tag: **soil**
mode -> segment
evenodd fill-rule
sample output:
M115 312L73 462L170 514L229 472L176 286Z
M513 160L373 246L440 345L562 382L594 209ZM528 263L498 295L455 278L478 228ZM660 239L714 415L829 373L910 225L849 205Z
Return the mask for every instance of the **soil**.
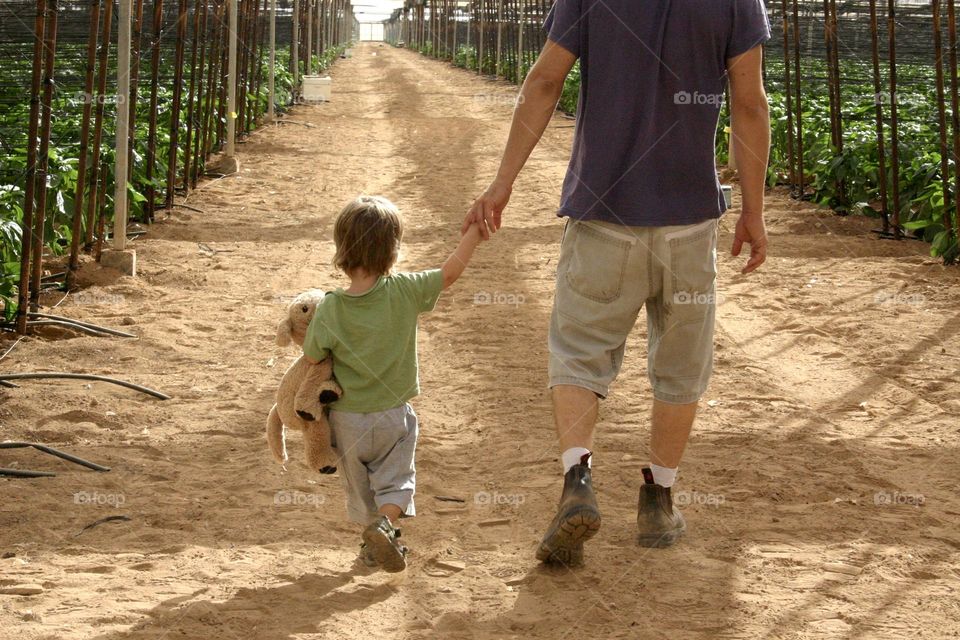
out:
M755 275L739 275L744 259L729 256L733 215L722 219L716 366L675 490L690 529L672 549L641 549L634 542L636 498L646 460L651 395L645 372L645 321L630 337L624 371L601 410L593 472L605 525L587 548L586 567L571 571L540 567L533 553L560 495L561 471L546 385L546 334L562 221L554 215L572 137L571 120L557 115L517 183L502 232L481 247L466 274L421 323L417 518L404 522L403 538L412 550L407 575L397 579L357 567L359 529L347 520L338 479L306 469L299 435L290 435L291 461L283 468L271 459L263 434L277 382L298 353L273 343L287 300L304 289L342 284L332 264L332 217L357 192L383 194L398 203L408 221L401 269L434 268L456 244L461 217L494 172L507 134L515 88L400 49L367 43L333 67L333 102L295 107L286 124L263 127L238 148L240 173L205 183L174 209L135 241L140 275L131 279L86 262L80 292L47 297L64 315L133 332L138 338L106 338L48 329L24 340L0 364L0 372L71 371L117 376L172 395L163 401L106 383L23 381L17 389L0 389L0 438L45 443L113 468L96 473L29 449L0 450L0 466L56 471L56 478L1 480L0 523L0 639L511 638L940 638L960 634L960 505L956 493L960 423L960 272L929 257L923 242L879 240L874 219L837 216L773 189L767 196L771 258Z

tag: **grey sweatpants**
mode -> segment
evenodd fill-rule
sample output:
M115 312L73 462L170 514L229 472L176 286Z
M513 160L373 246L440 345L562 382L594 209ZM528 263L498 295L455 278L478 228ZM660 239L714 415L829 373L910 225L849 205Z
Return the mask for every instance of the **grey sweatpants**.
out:
M352 520L365 525L377 519L379 507L385 504L399 505L406 516L414 516L415 470L415 450L418 433L418 421L412 407L406 403L398 407L375 413L354 413L331 410L330 417L334 443L340 454L339 466L340 476L345 487L348 515Z

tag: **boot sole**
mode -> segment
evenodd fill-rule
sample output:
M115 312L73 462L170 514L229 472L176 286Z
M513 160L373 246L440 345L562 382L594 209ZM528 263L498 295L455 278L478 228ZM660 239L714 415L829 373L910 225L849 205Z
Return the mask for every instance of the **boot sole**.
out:
M583 563L583 544L597 533L601 524L601 517L599 511L585 507L568 514L548 539L544 539L539 546L536 556L541 562L552 564L560 564L568 566L576 566Z
M681 528L660 533L652 533L638 534L638 544L643 547L650 548L665 548L673 545L682 537L686 530L685 526Z
M371 554L381 568L390 573L395 573L403 571L406 567L406 563L404 555L384 532L378 529L368 529L363 532L363 539L370 550Z

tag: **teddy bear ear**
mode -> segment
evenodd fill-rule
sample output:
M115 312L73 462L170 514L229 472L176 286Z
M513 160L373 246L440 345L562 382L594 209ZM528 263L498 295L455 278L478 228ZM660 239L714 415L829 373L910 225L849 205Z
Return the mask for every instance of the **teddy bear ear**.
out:
M288 346L292 341L292 327L290 319L286 319L280 323L277 330L276 343L280 346Z

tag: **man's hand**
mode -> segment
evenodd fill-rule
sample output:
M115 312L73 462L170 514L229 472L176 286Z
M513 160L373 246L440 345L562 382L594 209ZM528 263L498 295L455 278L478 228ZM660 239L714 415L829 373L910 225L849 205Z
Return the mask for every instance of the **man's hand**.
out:
M746 212L742 212L736 224L734 238L731 253L735 257L740 255L743 244L746 243L750 245L750 258L740 273L746 274L755 270L765 261L767 252L767 239L763 215Z
M484 240L489 239L490 234L499 230L502 220L502 213L509 201L512 191L512 185L499 180L494 180L487 188L483 194L475 200L464 220L461 230L461 234L466 234L472 224L477 224Z

